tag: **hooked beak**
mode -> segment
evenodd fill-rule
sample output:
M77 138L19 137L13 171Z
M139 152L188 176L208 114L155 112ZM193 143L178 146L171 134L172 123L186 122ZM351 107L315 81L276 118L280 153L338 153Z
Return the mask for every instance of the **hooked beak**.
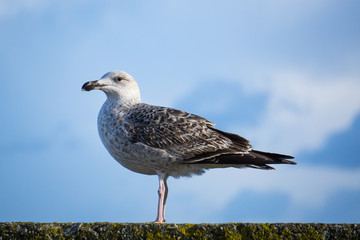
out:
M100 87L104 86L101 84L96 80L97 81L90 81L85 83L82 87L82 91L90 91L96 89L100 89Z

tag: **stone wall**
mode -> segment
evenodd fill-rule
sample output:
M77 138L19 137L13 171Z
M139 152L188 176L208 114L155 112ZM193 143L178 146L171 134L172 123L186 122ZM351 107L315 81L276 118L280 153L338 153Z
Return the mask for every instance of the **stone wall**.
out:
M215 224L164 224L142 223L38 223L11 222L7 223L0 223L0 240L11 239L135 239L220 239L320 239L360 239L360 224L311 224L293 223L263 224L241 223Z

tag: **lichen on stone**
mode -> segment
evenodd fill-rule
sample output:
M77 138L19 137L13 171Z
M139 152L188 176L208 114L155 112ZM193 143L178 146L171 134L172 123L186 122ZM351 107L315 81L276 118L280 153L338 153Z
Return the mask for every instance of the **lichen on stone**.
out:
M105 222L99 223L43 223L21 222L10 222L6 223L0 223L0 240L11 239L80 239L150 239L162 239L166 240L171 239L227 239L231 240L262 239L312 239L316 240L325 239L360 239L360 225L356 224L320 224L314 223L310 224L292 223L259 224L245 223L211 224L164 224L142 223L109 223Z

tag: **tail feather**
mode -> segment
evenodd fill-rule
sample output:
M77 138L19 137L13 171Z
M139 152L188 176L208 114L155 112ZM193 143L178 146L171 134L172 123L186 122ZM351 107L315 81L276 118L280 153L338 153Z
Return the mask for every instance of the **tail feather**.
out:
M235 147L233 153L225 152L216 156L212 158L204 159L202 163L227 164L236 166L237 165L245 165L249 167L255 168L268 169L275 169L267 164L296 164L296 162L289 160L294 158L293 156L285 155L276 153L264 152L256 150L252 150L248 151L251 147L249 141L244 138L232 133L224 132L214 128L211 128L219 134L228 138L231 140ZM245 152L242 154L238 152L244 151Z
M217 164L226 165L231 165L235 167L237 166L244 165L253 168L266 169L268 170L275 169L267 164L296 164L296 162L291 161L287 159L293 159L294 157L287 155L265 152L255 150L251 150L248 154L225 154L208 159L196 163L205 164L212 164L219 165Z
M267 163L272 164L297 164L296 162L288 160L289 159L294 159L294 157L292 156L280 154L275 153L265 152L255 150L251 150L254 154L262 156L265 160L270 161Z

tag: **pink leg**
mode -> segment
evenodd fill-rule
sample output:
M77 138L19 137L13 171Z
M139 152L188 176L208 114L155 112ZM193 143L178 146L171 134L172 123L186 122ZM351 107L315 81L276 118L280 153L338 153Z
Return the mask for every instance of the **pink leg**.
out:
M168 188L166 180L167 180L167 177L166 177L164 182L165 188L165 193L163 205L163 217L165 223L165 210L166 202L168 194Z
M167 175L161 173L161 174L158 175L159 179L159 187L158 192L159 196L158 207L157 219L156 217L155 223L164 223L165 221L165 207L167 195L168 191L166 181L168 176L165 176Z

